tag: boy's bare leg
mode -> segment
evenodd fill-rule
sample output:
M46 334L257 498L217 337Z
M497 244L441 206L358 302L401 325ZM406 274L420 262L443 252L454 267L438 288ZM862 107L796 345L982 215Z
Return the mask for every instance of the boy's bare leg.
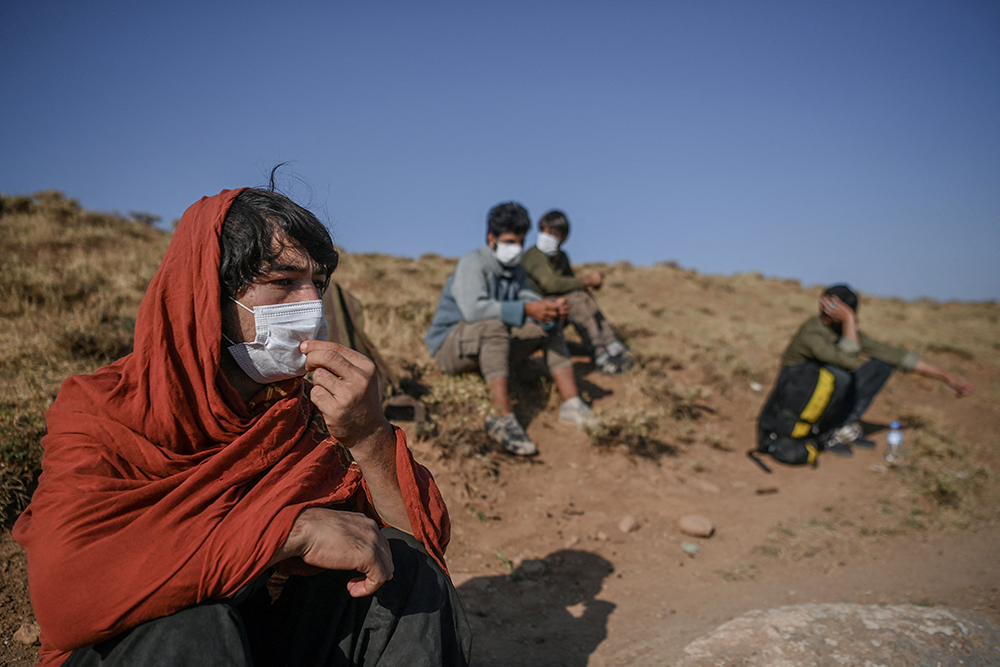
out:
M490 389L490 398L492 404L500 415L504 415L511 412L508 395L508 379L505 375L488 381L488 385Z
M551 372L552 377L562 400L565 401L578 395L578 390L572 365Z

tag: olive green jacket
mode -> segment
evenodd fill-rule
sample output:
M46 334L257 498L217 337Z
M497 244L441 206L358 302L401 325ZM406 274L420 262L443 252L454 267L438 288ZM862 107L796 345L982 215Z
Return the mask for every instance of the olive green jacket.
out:
M783 367L790 366L806 361L813 360L825 364L832 364L850 371L856 370L862 363L861 355L879 359L904 371L911 372L919 359L916 353L905 351L874 340L859 331L859 342L840 336L832 327L825 324L818 315L806 321L795 335L783 354L781 362Z
M584 289L583 282L575 276L566 253L561 251L551 258L539 250L536 246L532 246L522 257L521 264L526 271L531 289L543 296L557 296L571 292Z

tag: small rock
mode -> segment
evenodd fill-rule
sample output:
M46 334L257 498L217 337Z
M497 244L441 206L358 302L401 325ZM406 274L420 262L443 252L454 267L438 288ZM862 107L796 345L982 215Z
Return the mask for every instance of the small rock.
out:
M623 533L628 533L633 532L639 529L639 523L632 515L627 515L621 519L618 525L619 530Z
M682 542L681 547L684 552L692 556L696 554L700 549L698 545L688 542Z
M713 483L704 480L696 479L694 482L694 484L703 491L716 494L720 492L720 487Z
M608 535L602 531L599 531L596 535L596 540L601 541L607 541L608 539Z
M760 392L765 388L759 383L754 381L750 381L749 384L750 388L755 392Z
M685 515L680 518L679 523L679 527L680 531L686 534L698 537L710 537L714 532L714 527L709 519L699 515Z
M565 544L565 548L571 548L577 545L580 541L580 536L573 535L567 540Z
M31 646L39 643L40 629L38 625L31 623L23 623L13 635L13 639L26 646Z

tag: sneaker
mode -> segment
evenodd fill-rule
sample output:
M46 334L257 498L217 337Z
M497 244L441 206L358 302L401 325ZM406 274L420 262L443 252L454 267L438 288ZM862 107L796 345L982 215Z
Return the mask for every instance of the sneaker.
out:
M594 361L595 367L597 371L605 375L618 375L623 372L619 362L619 358L611 356L605 352L597 356Z
M826 445L823 450L843 457L849 457L853 455L853 451L851 445L840 441L836 438L832 438Z
M562 403L559 416L560 420L570 423L579 428L584 428L590 426L595 426L597 422L588 406L577 396L567 400Z
M833 438L847 444L851 444L863 437L864 433L862 428L858 422L847 424L845 424L837 429L834 433Z
M530 440L513 414L509 413L504 415L487 417L485 421L485 429L489 437L498 443L509 453L519 456L532 456L538 453L537 446Z
M635 361L630 352L626 351L615 357L620 373L628 373L634 370L635 366Z
M873 441L864 437L860 437L856 439L851 444L855 447L865 449L872 449L876 448L876 443Z

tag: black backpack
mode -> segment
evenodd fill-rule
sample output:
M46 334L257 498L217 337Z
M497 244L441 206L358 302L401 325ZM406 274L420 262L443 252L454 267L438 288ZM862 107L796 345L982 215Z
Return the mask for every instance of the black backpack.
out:
M839 386L834 375L818 363L809 361L783 368L758 418L757 447L747 454L766 471L771 472L755 454L767 453L780 462L793 465L816 465L817 457L836 422L836 418L848 392L848 386Z

